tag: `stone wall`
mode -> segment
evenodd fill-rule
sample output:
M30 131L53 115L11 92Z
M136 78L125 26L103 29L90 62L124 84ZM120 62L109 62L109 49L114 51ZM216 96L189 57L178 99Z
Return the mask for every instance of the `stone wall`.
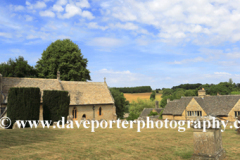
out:
M115 119L117 118L113 115L117 112L113 112L115 111L115 106L113 105L95 105L95 120L102 120L100 119L111 120ZM88 119L92 120L94 115L93 110L93 105L79 105L81 106L76 106L77 112L77 120L81 120L83 115L85 114L86 115L86 119ZM74 107L75 106L70 106L69 109L69 115L72 115L72 111ZM102 113L103 114L99 115L99 110L100 106L102 109Z
M162 115L162 119L173 119L173 115Z
M235 111L240 111L240 100L238 100L238 101L228 114L228 116L227 120L230 121L236 121L237 119L235 116Z

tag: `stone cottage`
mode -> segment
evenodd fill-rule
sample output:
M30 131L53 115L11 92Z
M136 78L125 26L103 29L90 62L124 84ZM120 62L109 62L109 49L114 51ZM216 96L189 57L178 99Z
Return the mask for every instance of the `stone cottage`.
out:
M162 108L158 108L158 101L155 101L155 108L144 108L142 112L139 117L140 118L144 120L146 120L146 117L150 117L148 116L152 110L152 112L157 112L158 114L164 109ZM152 116L149 118L153 118L158 119L159 117L159 115L155 115L157 116Z
M168 102L164 110L162 115L164 120L165 119L184 120L196 119L198 117L205 116L209 115L218 117L223 120L234 121L235 121L238 116L239 114L240 116L240 95L224 95L210 96L206 95L206 92L203 87L203 89L198 91L198 96L188 97L182 97L181 99L177 100L170 101L168 98L167 102Z
M61 90L68 91L70 95L69 115L72 115L74 120L89 119L93 119L98 120L103 119L108 120L112 120L117 118L116 113L116 108L114 104L114 100L109 90L105 78L103 82L93 82L71 81L60 81L60 74L58 71L57 79L30 78L23 78L7 77L3 77L0 73L0 105L1 111L0 116L7 107L7 102L8 92L11 87L39 87L41 91L41 95L43 96L43 90ZM43 118L42 112L43 114L42 102L40 108L40 115L39 119L42 120Z

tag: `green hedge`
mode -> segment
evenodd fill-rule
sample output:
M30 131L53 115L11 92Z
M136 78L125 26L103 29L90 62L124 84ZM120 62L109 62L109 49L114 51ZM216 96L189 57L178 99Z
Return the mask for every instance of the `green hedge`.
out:
M12 127L16 120L39 120L40 102L41 97L41 93L39 88L10 88L8 96L8 101L7 108L8 106L7 112L7 116L11 119L12 123L10 128L12 128Z
M54 122L62 119L64 116L66 121L69 114L69 110L70 98L67 91L45 90L43 94L43 116L44 120L52 120L52 124Z

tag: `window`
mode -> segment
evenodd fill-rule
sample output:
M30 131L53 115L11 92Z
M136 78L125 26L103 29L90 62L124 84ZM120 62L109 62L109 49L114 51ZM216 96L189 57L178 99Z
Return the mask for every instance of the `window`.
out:
M187 111L187 116L202 116L202 111ZM239 115L240 115L240 114L239 113Z
M102 114L102 108L100 106L99 111L99 116L103 115Z
M77 110L75 106L72 111L73 120L74 119L78 118L77 117Z
M240 111L235 111L235 117L236 117L240 116Z
M86 118L86 115L84 113L82 117L83 118L87 119Z

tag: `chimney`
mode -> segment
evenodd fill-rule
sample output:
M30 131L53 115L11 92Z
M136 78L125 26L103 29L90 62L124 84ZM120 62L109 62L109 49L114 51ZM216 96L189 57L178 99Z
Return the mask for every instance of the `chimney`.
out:
M169 97L167 100L167 103L171 102L170 101Z
M159 104L159 101L155 101L155 108L158 108Z
M104 76L104 83L106 83L106 78Z
M198 90L198 96L203 98L206 94L206 90L205 92L204 88L200 89L202 90Z
M57 79L60 80L60 71L58 69L57 74Z

